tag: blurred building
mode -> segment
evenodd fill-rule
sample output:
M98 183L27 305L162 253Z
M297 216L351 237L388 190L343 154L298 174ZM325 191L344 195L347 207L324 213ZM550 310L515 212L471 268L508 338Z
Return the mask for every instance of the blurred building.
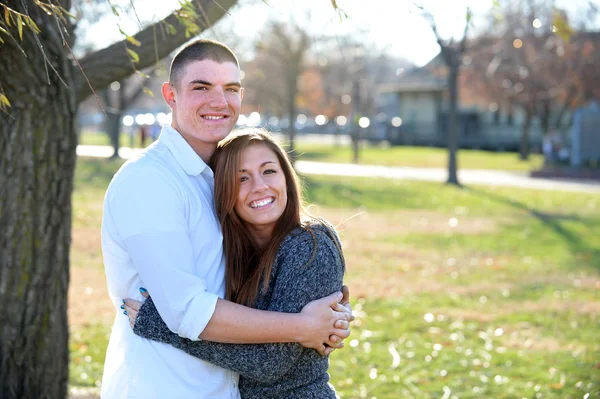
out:
M382 112L388 117L386 127L388 139L392 144L436 146L444 147L447 143L449 96L447 85L447 69L440 54L424 66L410 70L399 76L395 81L382 84L378 87L379 101ZM517 107L502 108L500 99L492 99L482 96L470 81L469 76L470 57L465 57L465 63L461 70L458 87L459 104L458 127L460 148L496 150L518 150L525 116L525 112ZM530 143L533 148L540 148L543 134L539 121L534 118L530 132ZM399 118L400 123L390 123L395 118Z

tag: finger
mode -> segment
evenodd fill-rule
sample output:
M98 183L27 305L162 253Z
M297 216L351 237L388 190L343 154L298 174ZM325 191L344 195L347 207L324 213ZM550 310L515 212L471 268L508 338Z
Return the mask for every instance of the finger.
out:
M325 344L327 344L327 346L335 348L342 348L344 347L344 343L342 339L339 337L335 335L332 335L329 337L329 341Z
M345 320L350 322L354 320L354 317L352 313L346 311L342 312L340 312L334 311L334 318L338 320Z
M320 354L324 356L327 355L327 349L325 345L321 344L318 348L315 348Z
M337 349L333 347L329 347L325 349L325 351L324 355L326 356L330 354L335 350Z
M342 299L342 293L340 292L336 292L322 299L324 300L332 307Z
M127 298L124 303L126 307L127 306L138 311L143 303L139 301L128 298Z
M345 305L350 303L350 291L347 285L343 285L342 287L342 291L343 297L341 301L340 302Z
M350 324L348 321L344 320L338 320L334 323L334 327L340 329L349 329L350 325Z
M332 334L337 336L342 340L348 338L350 334L351 330L349 329L335 329Z
M143 287L140 287L139 290L142 296L147 299L150 296L148 291Z
M125 304L124 306L124 310L127 311L127 315L133 316L134 320L138 313L138 312L136 309L132 308Z
M344 312L351 313L351 310L345 305L341 303L337 303L332 306L332 310L339 312Z

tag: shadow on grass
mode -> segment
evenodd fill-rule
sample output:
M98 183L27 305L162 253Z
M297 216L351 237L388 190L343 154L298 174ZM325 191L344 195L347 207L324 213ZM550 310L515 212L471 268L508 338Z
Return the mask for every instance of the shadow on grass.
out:
M600 248L592 247L578 235L563 226L560 222L569 221L581 224L587 227L591 227L592 223L578 215L572 214L562 214L547 212L542 212L528 206L522 202L487 191L471 188L473 187L463 187L463 189L473 195L506 205L528 213L533 217L539 221L545 226L553 231L566 242L571 253L589 255L591 259L590 265L600 271Z

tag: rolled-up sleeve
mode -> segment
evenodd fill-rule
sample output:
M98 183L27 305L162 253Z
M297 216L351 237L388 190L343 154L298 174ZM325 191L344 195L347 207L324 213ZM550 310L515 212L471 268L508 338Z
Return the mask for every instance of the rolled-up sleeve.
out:
M190 237L188 220L189 206L184 193L159 170L150 168L131 171L118 179L107 193L108 210L122 242L145 287L152 295L158 311L170 330L185 338L196 340L208 323L214 312L218 296L207 291L205 281L194 273L194 254Z

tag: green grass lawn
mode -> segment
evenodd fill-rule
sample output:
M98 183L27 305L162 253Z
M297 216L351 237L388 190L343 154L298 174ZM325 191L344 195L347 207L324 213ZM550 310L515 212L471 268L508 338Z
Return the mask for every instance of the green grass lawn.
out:
M366 146L361 149L359 161L362 164L369 164L389 166L403 166L441 168L447 168L447 150L439 148L400 146L387 148L375 146ZM543 157L538 154L532 154L529 161L519 161L517 153L501 153L472 150L460 150L458 160L459 168L470 169L488 169L514 171L526 171L538 169L543 165ZM337 146L299 141L293 154L300 160L342 163L351 163L353 158L351 146ZM80 144L97 145L111 145L106 134L86 132L80 136ZM120 142L122 146L130 146L130 137L123 134ZM139 137L135 136L134 147L140 147Z
M459 189L438 184L377 179L343 178L311 176L304 181L308 201L317 205L312 210L333 222L340 232L348 266L346 282L351 288L356 321L345 348L331 355L330 376L341 398L591 398L600 396L600 240L600 195L483 187ZM70 315L71 325L71 385L90 386L99 385L107 338L114 314L105 296L98 234L104 188L120 163L79 158L75 183ZM80 296L87 296L83 313L80 308Z

